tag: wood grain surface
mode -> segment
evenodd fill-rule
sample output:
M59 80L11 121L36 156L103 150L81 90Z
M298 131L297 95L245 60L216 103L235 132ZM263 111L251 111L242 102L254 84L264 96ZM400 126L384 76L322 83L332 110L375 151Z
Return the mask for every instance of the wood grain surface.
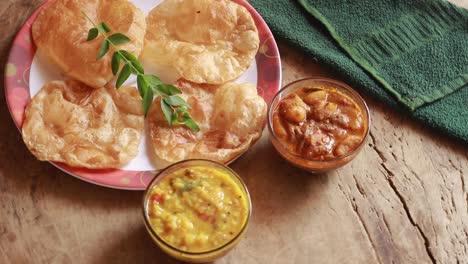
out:
M233 164L232 168L243 177L252 195L253 217L247 236L238 246L218 263L468 263L468 148L428 129L366 97L372 113L371 135L360 155L350 164L339 170L324 175L310 175L289 165L274 150L265 131L259 143ZM95 186L71 177L45 162L39 162L27 150L7 110L2 82L0 97L0 263L173 263L177 262L156 248L145 231L141 215L142 192L122 191ZM1 0L0 5L0 74L3 81L4 66L12 39L24 21L40 4L42 0ZM314 59L280 44L283 65L284 83L308 76L332 76L327 69L314 63ZM463 6L468 6L468 1L454 1Z

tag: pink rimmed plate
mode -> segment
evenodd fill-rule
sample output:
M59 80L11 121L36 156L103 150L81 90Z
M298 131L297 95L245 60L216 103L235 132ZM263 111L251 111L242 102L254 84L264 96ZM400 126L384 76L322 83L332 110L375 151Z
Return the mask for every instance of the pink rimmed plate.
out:
M67 78L58 72L58 70L36 54L36 48L32 40L31 27L40 10L47 6L49 2L46 2L33 13L20 30L13 43L7 62L5 72L5 91L7 103L14 122L20 131L23 123L25 107L31 99L42 87L48 81ZM143 190L154 177L159 169L151 162L148 154L151 150L147 147L146 136L144 136L139 148L139 155L127 165L118 169L111 169L99 170L71 167L65 164L52 162L57 168L71 175L91 183L112 188L132 190ZM236 82L249 82L257 85L258 92L268 104L281 86L281 63L277 46L273 36L267 25L261 17L246 0L234 0L234 2L246 7L253 17L259 32L260 42L260 47L255 59L249 68ZM130 0L146 14L146 13L163 1Z

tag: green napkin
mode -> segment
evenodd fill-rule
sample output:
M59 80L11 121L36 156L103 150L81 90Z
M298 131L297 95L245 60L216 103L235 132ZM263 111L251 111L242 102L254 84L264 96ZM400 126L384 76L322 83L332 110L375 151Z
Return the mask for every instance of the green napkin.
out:
M356 0L352 1L336 0L250 0L249 2L259 11L277 37L286 41L312 55L321 63L329 65L339 77L346 80L352 86L377 98L423 122L463 141L468 143L468 11L455 7L447 2L425 0L406 1L400 0L386 0L372 1Z

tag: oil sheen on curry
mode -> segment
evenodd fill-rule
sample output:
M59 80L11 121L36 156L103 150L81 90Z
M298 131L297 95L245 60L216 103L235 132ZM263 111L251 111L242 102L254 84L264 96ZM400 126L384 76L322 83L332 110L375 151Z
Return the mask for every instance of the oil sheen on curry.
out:
M226 172L215 168L200 166L181 169L173 172L162 180L151 192L149 206L149 213L150 223L153 229L165 242L178 249L189 252L204 252L216 249L228 243L240 233L247 220L248 214L248 201L246 196Z
M358 105L348 96L332 88L324 87L307 87L299 89L282 99L273 113L273 128L276 135L284 147L294 154L310 160L329 160L343 156L348 154L358 147L365 136L367 123L365 123L362 111Z

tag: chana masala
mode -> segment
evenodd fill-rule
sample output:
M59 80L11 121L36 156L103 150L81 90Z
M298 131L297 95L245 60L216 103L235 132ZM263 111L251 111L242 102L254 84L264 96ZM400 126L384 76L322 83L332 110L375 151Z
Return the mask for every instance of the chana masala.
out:
M225 171L216 168L199 166L178 169L168 175L157 185L151 190L148 206L150 224L155 232L168 244L180 250L191 252L204 252L216 249L226 244L232 240L240 233L248 218L248 199L246 195Z
M294 154L310 160L329 160L347 155L357 148L365 137L368 123L365 121L362 110L349 96L330 87L314 87L298 89L281 100L274 111L272 119L274 132L284 147Z

